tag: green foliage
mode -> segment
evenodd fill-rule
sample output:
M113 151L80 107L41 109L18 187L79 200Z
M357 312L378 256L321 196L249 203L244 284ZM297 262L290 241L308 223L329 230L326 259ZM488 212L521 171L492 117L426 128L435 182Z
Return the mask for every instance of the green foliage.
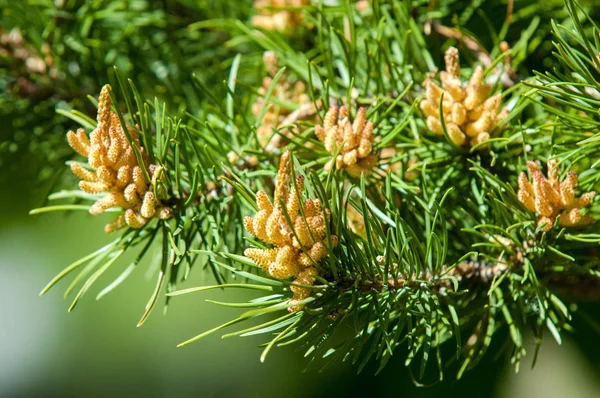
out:
M69 111L75 108L90 115L95 111L85 96L97 94L106 82L114 83L113 67L117 67L122 74L135 79L142 97L168 99L174 113L181 116L189 107L200 108L200 102L190 82L190 75L201 71L206 79L222 80L226 73L225 60L232 53L221 44L228 36L225 31L199 33L186 29L187 25L206 18L237 18L246 19L250 9L248 2L240 2L239 7L224 7L222 1L102 0L96 1L66 0L22 1L0 0L0 33L8 34L15 28L20 29L25 45L37 54L47 54L45 73L32 73L12 56L0 56L0 116L3 126L0 138L0 164L10 167L21 156L31 156L34 163L45 165L38 177L43 182L53 175L57 165L69 159L71 153L66 146L63 133L73 126L65 118L56 114L57 110Z
M598 225L544 230L518 198L518 177L528 161L560 158L561 177L570 169L578 170L580 192L598 190L600 74L597 9L582 3L515 1L511 10L502 1L444 1L376 1L361 11L350 1L315 2L301 9L304 24L288 35L257 28L246 22L250 9L232 9L216 2L66 2L59 9L43 2L27 17L40 19L27 35L34 44L52 37L58 71L53 99L71 87L73 99L96 92L103 81L111 81L121 122L138 128L152 162L166 169L163 187L174 216L168 220L153 220L140 229L126 227L114 241L67 267L41 293L78 269L65 297L79 288L70 309L109 268L122 267L122 273L98 293L98 299L121 284L147 257L156 259L149 269L156 275L156 287L140 321L141 325L159 299L219 288L248 288L257 292L255 300L214 304L243 309L241 316L183 342L182 346L244 321L242 329L229 332L223 337L265 335L262 361L274 347L296 345L318 367L340 360L353 362L359 371L371 360L379 360L380 370L399 352L417 380L441 380L448 369L459 377L491 350L506 350L518 370L526 351L525 336L531 331L538 347L547 331L559 343L570 325L578 299L592 297L598 276ZM242 253L248 247L268 247L244 231L243 217L256 214L256 191L273 192L278 157L287 148L294 156L294 173L306 176L306 198L318 198L332 216L325 240L330 255L318 265L318 277L300 311L289 312L293 281L273 279ZM485 146L470 148L456 147L447 136L432 134L418 105L424 94L423 82L441 62L448 46L461 48L463 78L481 63L508 113ZM341 170L324 170L332 156L313 132L333 104L368 107L368 118L376 127L375 151L388 151L373 171L356 180ZM275 104L295 112L301 105L280 99L278 81L285 77L304 84L319 116L316 120L293 120L292 126L272 125L273 133L288 140L286 148L265 149L258 138L258 130ZM101 196L66 189L49 197L61 203L32 211L85 210ZM184 284L194 265L213 274L215 286L188 287ZM264 50L274 53L281 68L261 91L266 69L260 64ZM96 126L83 104L79 113L66 106L61 112L90 131ZM19 99L8 94L9 110L17 121ZM24 22L7 6L3 17L22 27ZM135 249L138 255L128 267L117 260ZM597 220L600 210L597 200L586 209ZM357 232L351 213L358 213L365 225ZM44 104L41 100L28 99L21 109ZM252 107L259 96L264 98L258 114ZM22 128L40 122L30 116ZM68 74L74 62L81 75ZM120 73L105 75L114 63ZM56 116L56 125L72 124ZM51 135L40 134L42 141L51 142ZM3 83L15 77L2 74ZM334 249L332 235L340 240Z

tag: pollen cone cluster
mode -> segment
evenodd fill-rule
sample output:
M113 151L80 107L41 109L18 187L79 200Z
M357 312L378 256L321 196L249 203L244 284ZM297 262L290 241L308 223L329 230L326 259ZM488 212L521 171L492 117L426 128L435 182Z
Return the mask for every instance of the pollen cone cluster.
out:
M532 177L532 182L528 180L527 176L523 171L518 178L519 186L518 197L528 210L539 215L538 226L544 225L543 230L548 231L552 228L557 217L560 216L559 225L565 227L585 226L595 222L594 218L581 214L580 210L590 204L595 196L595 192L588 192L575 199L575 189L577 185L577 174L570 170L564 180L560 182L558 176L557 159L547 161L548 179L543 175L538 165L532 161L528 162L528 167Z
M273 204L264 191L258 191L256 196L259 212L252 217L244 217L244 225L247 231L264 242L274 246L270 249L250 248L245 250L244 254L275 278L280 279L295 278L294 284L311 285L315 282L318 271L315 265L328 255L326 232L330 215L328 209L322 209L318 199L306 199L302 206L300 200L304 186L304 176L298 176L294 184L289 188L291 175L290 152L285 152L281 157ZM300 286L291 286L294 293L292 303L310 297L310 290ZM338 240L336 235L330 235L332 245L336 247ZM289 311L296 311L302 307L291 305Z
M124 211L117 219L105 226L105 231L109 233L127 225L133 228L141 228L153 217L165 219L172 215L171 209L162 205L155 195L156 185L162 171L160 166L149 164L145 150L140 144L139 134L136 130L128 128L134 143L140 150L144 163L139 165L133 150L127 139L116 113L111 110L110 85L105 85L100 93L96 129L88 136L81 127L77 132L69 131L67 135L69 145L79 154L88 158L88 168L76 162L71 162L71 168L74 174L81 179L79 186L81 190L93 194L106 193L103 197L96 201L90 208L89 213L96 215L114 207L121 207ZM145 179L142 167L146 168L151 181Z
M316 116L317 110L307 94L307 86L301 81L292 82L288 74L284 73L278 80L271 92L270 98L276 101L269 101L267 105L269 107L257 131L260 144L270 152L285 145L285 140L281 135L274 133L274 129L295 123L301 120L310 120ZM264 53L263 59L268 75L263 80L263 84L258 91L259 96L251 108L255 118L260 117L265 101L265 97L280 67L277 56L271 50ZM292 131L285 129L279 133L288 138L292 138ZM294 111L279 104L286 103L290 105L299 105L298 109Z
M340 153L325 166L326 170L331 169L334 165L336 169L345 169L350 176L358 177L363 173L368 173L378 163L378 155L373 152L374 136L374 124L366 119L366 108L360 107L353 122L350 119L349 110L344 106L339 108L334 106L329 109L324 118L323 125L315 125L315 132L320 141L324 144L326 150L333 155Z
M440 102L443 94L442 111L443 119L448 136L456 145L471 147L489 140L493 129L497 126L498 122L505 116L505 111L499 114L501 103L501 94L499 93L490 97L491 85L484 82L484 76L482 67L477 65L466 85L461 81L458 49L450 46L445 55L446 71L440 72L441 87L437 86L429 77L424 84L426 91L425 99L420 102L420 107L427 117L427 127L436 134L443 135L443 129L440 116Z
M302 14L298 9L310 4L310 0L255 0L254 5L257 15L252 17L252 24L263 29L271 31L289 32L294 30L301 26L303 22L303 18Z

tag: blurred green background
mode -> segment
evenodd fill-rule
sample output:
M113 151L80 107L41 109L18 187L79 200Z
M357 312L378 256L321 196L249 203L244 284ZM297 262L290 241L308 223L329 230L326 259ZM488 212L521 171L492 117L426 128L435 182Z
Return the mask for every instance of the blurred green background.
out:
M519 374L515 375L504 354L496 359L491 351L484 362L459 382L452 381L452 372L446 373L447 381L429 388L419 388L414 386L399 354L379 376L373 376L376 368L374 363L360 374L350 364L339 364L319 373L319 363L303 372L307 364L300 352L291 347L273 350L264 364L259 361L261 339L243 338L222 339L216 334L184 348L176 348L177 343L228 320L238 313L235 309L223 308L204 302L207 298L228 301L253 293L214 291L175 297L166 316L158 307L141 329L135 326L154 287L154 279L145 277L148 264L144 264L118 288L99 301L94 301L95 294L127 265L126 261L103 277L72 313L66 313L70 301L63 300L62 293L68 284L63 282L41 299L38 294L42 287L67 264L97 248L110 239L102 233L103 219L82 213L28 216L28 209L42 205L46 187L35 186L33 173L25 166L22 173L0 173L0 349L0 397L109 397L132 396L160 397L315 397L391 396L410 397L561 397L590 398L600 397L600 365L598 335L583 325L576 336L569 336L560 348L550 338L545 342L534 370L529 370L535 345L530 341L529 354ZM180 288L213 282L197 268L189 281Z

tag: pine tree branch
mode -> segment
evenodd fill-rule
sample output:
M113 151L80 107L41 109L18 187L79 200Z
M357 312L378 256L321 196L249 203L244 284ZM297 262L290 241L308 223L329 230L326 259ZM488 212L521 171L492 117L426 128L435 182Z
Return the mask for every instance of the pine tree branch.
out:
M349 360L360 370L375 359L382 369L401 346L406 350L405 363L420 379L440 378L451 363L458 377L477 364L495 340L503 339L517 371L526 352L525 334L530 330L539 345L547 331L560 343L562 330L569 330L576 298L596 298L598 264L596 260L598 203L591 192L599 187L597 136L598 29L575 2L567 0L565 13L539 4L535 16L511 3L499 31L485 21L498 3L482 4L479 11L460 2L375 1L370 4L290 4L283 0L255 6L255 18L234 19L244 13L200 7L196 18L215 18L192 23L183 2L176 17L149 19L166 38L182 38L182 45L165 43L158 53L139 54L138 48L125 48L143 87L113 76L112 106L100 98L97 123L82 112L61 111L84 127L69 134L70 145L88 160L69 163L84 192L72 189L50 197L60 204L37 212L61 209L109 210L119 217L109 227L121 233L113 242L67 267L41 293L79 269L66 294L80 288L70 309L126 253L140 247L136 260L98 294L100 298L116 287L155 251L155 287L139 324L143 323L160 299L213 289L248 287L258 296L246 302L214 304L244 309L239 317L182 342L182 346L242 322L259 320L225 336L267 335L261 362L275 346L303 346L310 363ZM560 68L521 82L538 66L535 50L547 46L552 25ZM81 44L90 38L56 32L55 38L83 54L92 82L102 79L92 66L94 52ZM177 289L186 281L195 263L213 275L217 285ZM121 8L109 21L119 27L132 16L138 39L149 27ZM166 75L156 74L151 60L176 71ZM207 34L205 54L198 50L199 30ZM573 30L549 19L554 12L557 20L570 18ZM424 35L423 21L430 21L437 35ZM198 70L190 86L181 75ZM458 41L466 47L461 59L453 45ZM447 356L444 343L455 344L456 353ZM168 97L168 105L155 98L154 90ZM169 64L161 63L166 54L177 54ZM442 57L447 67L437 77ZM64 85L78 88L72 78Z

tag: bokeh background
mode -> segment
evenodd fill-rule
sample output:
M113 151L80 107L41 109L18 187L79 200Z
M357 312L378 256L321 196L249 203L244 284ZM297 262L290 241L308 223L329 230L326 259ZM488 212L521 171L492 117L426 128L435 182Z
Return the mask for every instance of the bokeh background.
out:
M214 291L175 297L166 316L159 305L141 328L135 327L154 285L154 279L144 277L149 263L144 263L122 285L99 301L93 300L103 283L109 283L128 263L124 261L104 276L72 313L66 312L71 300L64 300L62 294L68 283L64 281L42 298L37 296L48 281L67 265L109 241L102 231L104 220L82 213L28 216L29 209L43 204L46 186L37 185L34 172L23 166L22 173L0 173L0 397L262 397L365 397L386 396L409 397L493 397L600 398L600 353L599 334L586 324L576 321L577 335L565 335L565 341L560 347L550 338L545 341L535 368L530 369L534 345L531 340L528 354L519 374L515 375L507 357L490 352L479 366L456 383L447 372L447 381L431 387L415 387L403 365L402 355L392 359L386 369L377 376L375 362L358 376L355 368L348 364L339 364L320 372L319 363L304 371L308 363L293 347L274 349L263 364L259 360L261 339L245 338L222 339L216 334L183 348L176 348L177 343L228 320L238 313L236 309L218 307L204 301L210 299L230 301L252 293ZM198 268L181 288L212 282ZM587 313L599 315L593 305Z

